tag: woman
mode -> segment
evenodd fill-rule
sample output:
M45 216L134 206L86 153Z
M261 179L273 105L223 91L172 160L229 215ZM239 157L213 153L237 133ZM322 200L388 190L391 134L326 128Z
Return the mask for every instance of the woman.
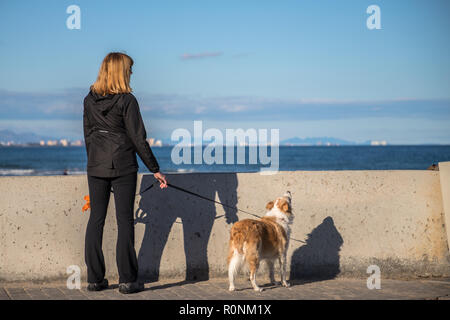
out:
M119 275L119 292L124 293L130 293L140 291L144 285L137 283L138 267L134 243L134 206L137 178L138 165L136 157L136 151L145 165L159 182L161 188L167 188L167 182L165 177L159 170L159 166L146 139L146 132L137 101L133 95L129 84L132 71L133 60L126 54L113 52L108 54L104 59L101 65L97 80L90 88L89 94L85 97L83 118L85 143L88 161L87 166L87 174L89 190L91 211L86 231L85 242L85 260L87 265L88 281L88 290L96 291L108 288L108 282L105 278L105 266L102 248L102 235L112 186L114 195L118 228L118 235L116 253L117 264Z

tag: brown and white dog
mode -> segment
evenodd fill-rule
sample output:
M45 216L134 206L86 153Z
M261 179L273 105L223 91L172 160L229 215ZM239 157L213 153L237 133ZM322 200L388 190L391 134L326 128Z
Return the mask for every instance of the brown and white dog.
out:
M280 262L281 280L283 286L288 287L289 285L286 279L286 255L289 243L290 229L290 225L293 221L293 217L291 205L291 194L288 190L282 197L278 197L275 201L270 201L266 206L267 212L265 216L258 220L250 219L246 219L236 222L231 229L230 235L228 261L229 287L230 292L235 290L234 280L237 273L244 262L248 265L250 272L250 280L255 291L264 291L256 283L256 275L260 262L265 260L269 266L271 283L275 284L274 273L274 263L276 259Z

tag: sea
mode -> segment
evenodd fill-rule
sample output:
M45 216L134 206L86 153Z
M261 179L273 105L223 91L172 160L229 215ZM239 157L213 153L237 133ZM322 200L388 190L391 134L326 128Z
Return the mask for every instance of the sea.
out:
M275 152L268 148L264 148L262 154L268 151L267 157L260 157L259 150L252 150L248 147L234 147L234 161L227 165L226 160L227 148L222 149L223 155L212 153L216 158L215 163L210 164L202 157L194 163L194 148L187 149L184 160L180 164L173 155L173 146L153 147L152 149L160 165L161 171L165 173L200 172L259 172L261 168L270 168L283 171L306 170L310 171L321 170L423 170L434 164L445 161L450 161L450 145L403 145L369 146L358 145L360 146L279 146L278 151L278 160ZM1 146L0 151L0 176L36 176L59 175L77 175L86 174L86 165L87 161L86 150L84 146ZM149 173L149 172L138 155L139 173ZM238 151L245 152L245 159L241 163L237 162ZM250 154L256 155L256 162L254 157L250 164ZM181 157L183 153L174 153Z

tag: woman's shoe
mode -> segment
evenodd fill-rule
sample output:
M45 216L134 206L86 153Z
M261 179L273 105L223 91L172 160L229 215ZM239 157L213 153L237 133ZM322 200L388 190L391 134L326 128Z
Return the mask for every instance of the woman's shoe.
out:
M130 283L120 283L119 286L119 292L123 294L127 294L139 292L144 290L144 284L142 283L136 282L132 282Z
M87 287L87 290L90 291L100 291L104 289L108 288L108 281L107 279L103 279L103 281L98 283L89 283Z

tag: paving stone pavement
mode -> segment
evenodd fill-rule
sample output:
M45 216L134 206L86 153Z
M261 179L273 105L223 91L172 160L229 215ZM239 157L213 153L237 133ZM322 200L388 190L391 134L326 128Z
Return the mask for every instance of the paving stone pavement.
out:
M66 286L65 281L36 284L32 283L0 283L0 300L149 300L283 300L298 300L305 299L309 300L336 299L340 300L381 299L393 300L403 299L417 299L450 300L450 279L426 280L381 280L381 289L368 290L365 279L346 279L340 278L329 280L308 280L291 282L291 287L285 288L278 285L263 284L264 280L258 283L265 289L262 293L252 291L250 282L243 279L236 282L237 291L229 292L227 279L218 278L199 282L189 282L173 280L167 280L145 284L145 290L138 293L126 295L119 293L117 282L111 281L108 289L98 292L90 292L86 290L86 284L82 283L82 288L70 290Z

